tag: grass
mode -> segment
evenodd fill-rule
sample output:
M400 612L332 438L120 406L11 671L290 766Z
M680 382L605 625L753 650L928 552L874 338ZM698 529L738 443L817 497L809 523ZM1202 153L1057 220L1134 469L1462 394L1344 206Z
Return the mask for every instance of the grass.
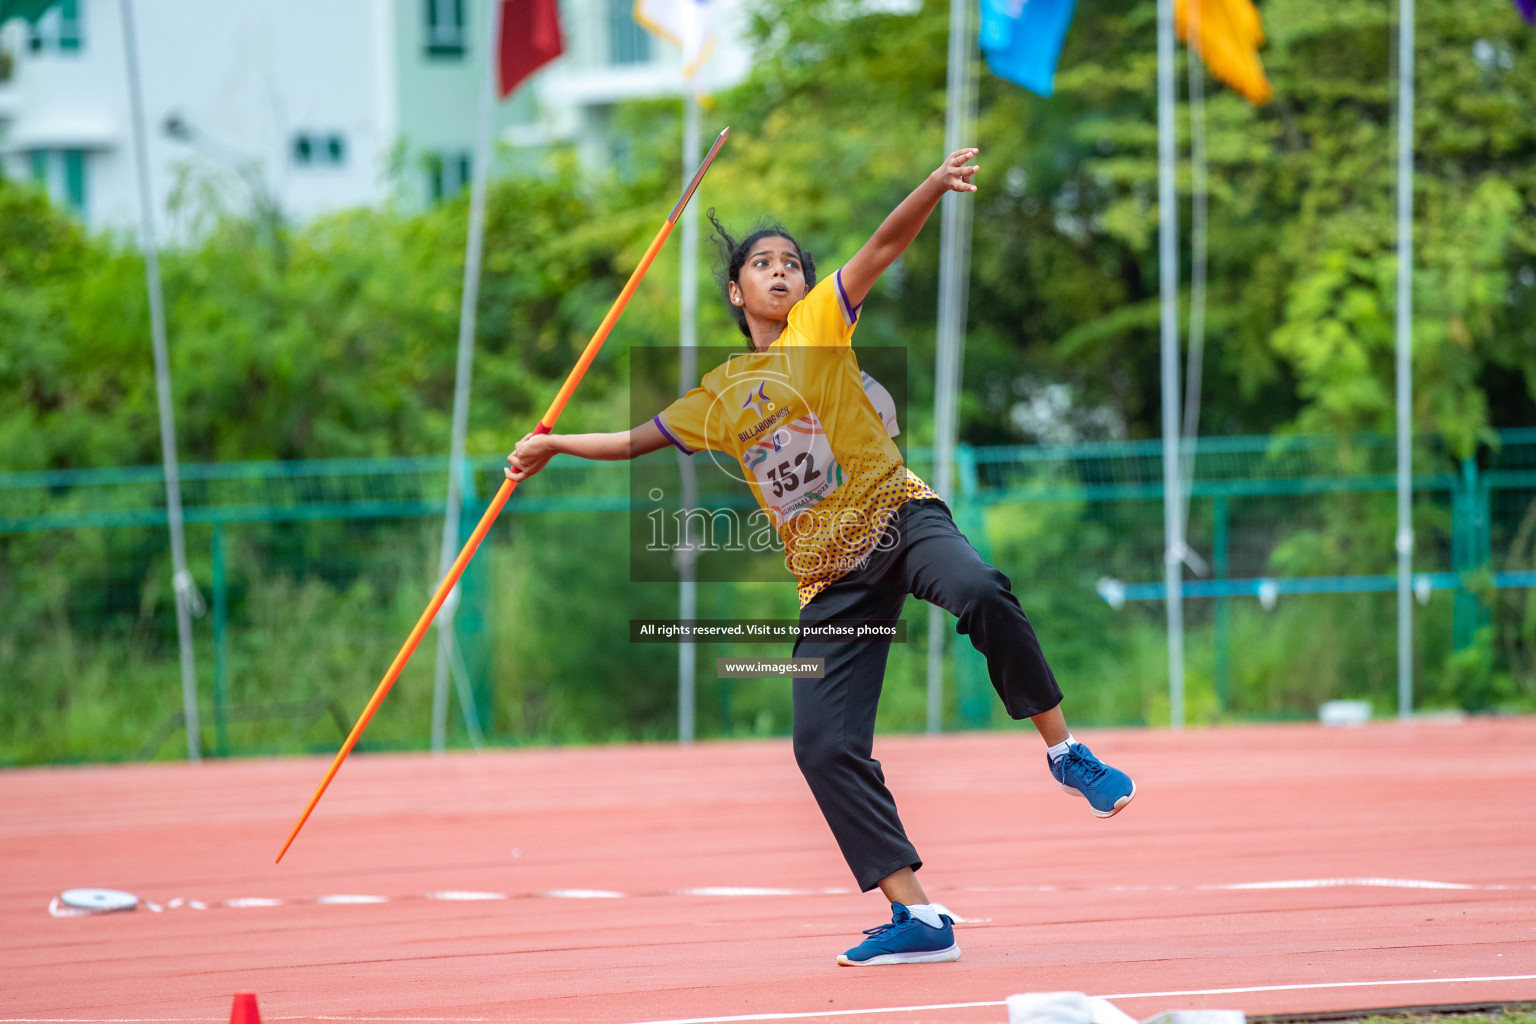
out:
M1300 1015L1250 1018L1250 1020L1270 1022L1270 1024L1301 1024L1305 1022L1363 1024L1536 1024L1536 1007L1531 1004L1505 1004L1470 1007L1466 1006L1448 1007L1443 1011L1427 1008L1396 1013L1332 1014L1317 1016Z

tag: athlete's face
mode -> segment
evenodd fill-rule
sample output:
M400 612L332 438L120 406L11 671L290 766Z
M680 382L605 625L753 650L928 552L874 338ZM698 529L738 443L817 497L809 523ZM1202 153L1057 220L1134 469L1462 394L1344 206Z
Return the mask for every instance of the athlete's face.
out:
M790 308L806 295L806 285L800 252L793 242L784 237L768 236L753 243L735 282L731 282L729 290L732 303L743 308L750 316L769 321L785 322Z

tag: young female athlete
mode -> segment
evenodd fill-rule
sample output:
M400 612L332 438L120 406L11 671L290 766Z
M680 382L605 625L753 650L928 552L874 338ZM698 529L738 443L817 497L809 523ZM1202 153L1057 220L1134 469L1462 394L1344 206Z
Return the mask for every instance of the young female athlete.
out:
M672 444L689 455L702 451L747 482L784 542L786 563L798 579L802 634L794 656L823 660L823 677L793 680L795 757L862 891L880 888L892 904L892 920L837 958L845 966L958 960L952 919L931 906L914 873L922 862L906 835L871 747L889 643L804 636L829 620L896 620L909 593L956 614L958 628L987 659L991 681L1013 719L1031 718L1047 746L1049 771L1065 791L1086 797L1094 814L1108 818L1124 807L1136 793L1132 781L1073 740L1060 709L1061 693L1005 575L982 560L955 526L944 502L906 467L890 438L895 422L876 411L869 377L860 372L850 344L863 301L882 272L909 246L946 192L975 192L976 148L954 152L899 205L851 260L819 285L810 255L776 224L736 242L714 221L725 255L724 292L750 351L705 374L700 385L643 425L618 433L526 435L509 456L508 478L525 480L560 452L591 459L630 459Z

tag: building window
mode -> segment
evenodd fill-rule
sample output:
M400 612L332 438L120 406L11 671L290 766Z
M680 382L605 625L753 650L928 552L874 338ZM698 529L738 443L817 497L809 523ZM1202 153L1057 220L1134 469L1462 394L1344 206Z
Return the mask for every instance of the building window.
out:
M67 205L75 214L84 216L86 203L86 169L85 152L77 150L68 150L61 153L63 163L65 187L64 192Z
M466 50L465 12L465 0L422 0L425 12L426 53L430 58L447 59L461 59Z
M609 51L610 63L614 65L632 65L649 63L651 59L651 35L633 19L633 0L607 0L609 31Z
M428 194L434 204L458 195L470 183L472 175L472 156L467 152L428 154L424 161L427 175Z
M77 216L83 217L86 211L87 195L87 164L85 150L31 150L29 156L32 179L45 188L54 202L64 206Z
M338 167L344 165L346 160L346 145L344 137L337 133L300 132L294 136L292 144L292 159L294 164L301 167Z
M634 148L631 140L624 136L613 136L609 144L609 163L620 180L626 182L635 182L637 175L637 169Z
M28 47L32 52L77 53L81 50L83 39L79 0L61 0L57 6L48 10L40 19L28 25Z

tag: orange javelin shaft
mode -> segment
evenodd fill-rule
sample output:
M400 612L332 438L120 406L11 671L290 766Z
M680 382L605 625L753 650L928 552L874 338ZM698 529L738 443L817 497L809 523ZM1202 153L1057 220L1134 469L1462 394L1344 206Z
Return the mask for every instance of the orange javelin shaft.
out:
M504 479L489 506L434 594L358 719L282 847L275 862L280 862L408 661L496 518L516 487L516 482ZM728 127L720 133L667 219L655 237L535 429L534 433L549 433L643 277L729 134Z

